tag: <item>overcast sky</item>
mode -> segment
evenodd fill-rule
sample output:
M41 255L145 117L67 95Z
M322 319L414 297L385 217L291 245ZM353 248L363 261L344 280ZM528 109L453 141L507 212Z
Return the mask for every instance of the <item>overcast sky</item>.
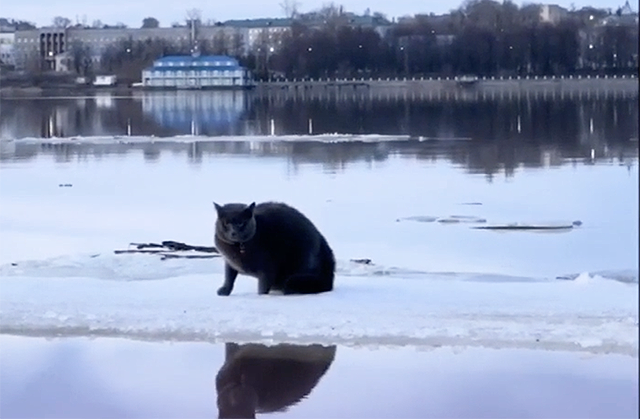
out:
M44 0L2 0L0 16L34 22L39 26L50 25L53 17L58 15L82 22L84 18L89 25L97 19L107 24L124 23L131 27L139 27L143 18L149 16L157 18L162 26L169 26L172 22L184 20L188 9L196 8L202 11L203 20L214 19L220 21L232 19L267 17L283 17L283 12L279 5L283 0L153 0L112 0L108 1L74 0L57 0L44 8ZM461 4L463 0L343 0L333 2L344 6L347 11L362 13L369 7L372 12L379 11L391 18L419 13L445 13ZM559 0L554 3L569 8L572 3L578 8L588 5L598 7L616 9L624 4L624 0ZM300 0L300 11L304 12L314 10L329 2L325 0ZM630 4L637 11L637 0ZM522 5L522 0L515 3Z

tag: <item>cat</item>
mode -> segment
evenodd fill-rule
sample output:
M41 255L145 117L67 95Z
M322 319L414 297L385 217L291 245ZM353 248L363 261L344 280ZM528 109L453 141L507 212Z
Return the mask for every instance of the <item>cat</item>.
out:
M215 230L215 244L225 261L225 276L223 285L218 289L218 295L227 296L232 292L238 273L256 277L258 281L258 294L266 294L273 290L280 291L284 294L309 294L333 291L335 264L334 254L327 241L310 220L298 210L283 203L269 202L248 205L236 203L231 203L221 206L214 202L217 215Z

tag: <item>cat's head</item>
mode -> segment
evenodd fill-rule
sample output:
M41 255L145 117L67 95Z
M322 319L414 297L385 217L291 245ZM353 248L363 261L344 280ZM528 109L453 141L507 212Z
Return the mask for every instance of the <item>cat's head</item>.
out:
M244 418L242 419L256 418L256 410L258 406L258 397L255 389L247 384L243 373L239 378L239 382L234 383L230 383L218 390L217 404L218 408L218 419Z
M226 204L221 206L214 202L214 205L217 213L216 232L219 238L227 242L234 243L239 243L248 241L253 237L256 231L256 222L254 216L255 202L249 205L234 203Z

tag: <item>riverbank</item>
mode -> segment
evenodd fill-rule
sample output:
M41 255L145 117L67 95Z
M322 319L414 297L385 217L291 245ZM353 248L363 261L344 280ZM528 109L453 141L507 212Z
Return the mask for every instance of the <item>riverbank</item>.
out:
M412 92L441 92L465 90L474 91L547 91L551 90L562 91L585 91L589 90L610 91L638 91L638 77L634 76L580 77L539 77L497 78L493 77L481 78L411 78L345 79L293 80L258 82L256 86L258 91L286 90L327 90L350 91L373 90L404 90Z
M455 78L427 78L329 79L302 79L256 82L254 90L261 94L284 91L299 92L303 91L315 93L330 92L360 92L364 91L385 92L408 92L412 94L460 92L460 91L489 93L508 92L574 92L589 91L612 92L638 92L638 77L634 76L579 77L540 77L463 79ZM89 95L100 92L125 95L140 91L176 91L176 89L148 89L123 85L108 87L61 85L51 85L46 87L0 86L0 97L15 97L41 95L76 94Z
M85 95L87 96L106 92L110 94L123 95L129 95L134 91L138 89L127 86L97 87L89 86L62 85L58 86L54 86L40 87L36 86L22 87L11 86L7 87L0 87L0 98L14 98L40 96L52 96L67 95L71 94L81 96Z

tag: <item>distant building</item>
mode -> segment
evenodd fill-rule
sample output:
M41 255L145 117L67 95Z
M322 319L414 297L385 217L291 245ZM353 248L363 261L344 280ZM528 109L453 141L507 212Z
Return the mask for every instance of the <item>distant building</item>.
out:
M15 64L14 50L15 32L0 32L0 64L8 66L14 66Z
M639 23L638 13L633 11L628 1L626 1L625 5L621 7L617 10L615 14L605 17L598 22L598 25L605 26L620 26L637 27Z
M191 45L190 32L187 27L169 28L94 28L72 27L67 29L68 37L68 48L70 49L77 43L89 48L91 59L96 64L100 62L102 54L106 51L108 47L127 41L133 42L157 39L162 39L174 45Z
M278 49L287 33L290 33L292 25L297 23L310 28L320 28L327 23L323 17L313 13L301 15L297 19L285 18L270 18L235 20L230 20L220 23L221 26L234 28L244 31L245 35L245 52L275 51ZM340 23L350 27L356 27L375 30L383 39L385 37L392 26L391 22L380 16L362 16L351 13L343 13L339 19Z
M117 81L117 77L114 75L98 75L93 82L94 87L95 86L104 86L104 87L116 85Z
M70 52L66 51L67 52L60 53L54 56L54 70L57 72L70 72L73 68L73 58Z
M614 13L598 18L590 19L593 23L577 32L580 49L578 60L578 68L600 69L609 67L628 68L638 68L638 49L637 40L639 36L639 25L638 14L631 9L627 1L626 4ZM626 46L619 50L619 42L626 43ZM635 42L635 46L627 42ZM610 54L605 56L605 50ZM612 31L614 27L618 29Z
M24 68L35 65L51 70L55 70L55 56L65 51L67 43L66 40L66 30L63 28L57 28L48 27L28 30L20 30L15 32L15 57L16 67L20 68Z
M226 56L168 56L155 61L152 67L142 70L142 83L143 87L190 89L225 88L246 88L254 86L249 70L239 65L236 59Z
M229 20L221 23L222 26L236 28L245 32L246 36L245 51L256 51L260 48L277 48L282 44L282 40L285 34L290 30L294 20L287 18L280 18L272 19L264 18L261 19Z
M637 13L633 12L628 0L626 0L625 5L623 5L620 9L619 14L622 15L637 15Z
M375 31L381 38L385 38L388 33L392 27L392 23L384 17L375 15L356 15L351 13L347 13L348 21L348 25L352 27L359 27L367 29L371 29Z
M112 27L94 28L77 25L66 28L58 28L50 27L15 31L15 39L13 53L16 67L20 69L37 66L46 70L61 70L56 67L60 60L56 61L55 57L59 54L72 51L76 46L88 47L90 58L95 65L99 64L102 56L109 47L117 46L124 48L134 42L161 39L184 50L196 49L214 51L221 51L232 56L245 56L251 53L273 53L279 49L286 34L290 33L294 20L287 18L230 20L212 25L204 25L199 22L186 26L155 28L138 28ZM350 13L345 13L340 16L342 24L353 27L370 28L384 37L392 26L391 22L380 16L360 16ZM297 23L312 28L320 28L326 23L321 17L314 14L296 19Z
M548 23L557 24L568 15L568 10L561 7L557 5L551 4L541 4L539 17L541 22Z
M196 44L208 43L232 51L238 55L245 55L248 51L245 42L246 32L241 28L229 28L222 26L199 26L194 32L188 27L152 28L93 28L76 26L64 29L56 28L41 28L30 30L17 31L15 42L16 65L20 68L27 68L30 61L42 61L47 64L45 68L51 70L57 70L54 57L58 54L71 51L76 44L88 48L91 60L95 65L99 64L102 56L109 47L135 42L161 39L171 44L188 50Z

